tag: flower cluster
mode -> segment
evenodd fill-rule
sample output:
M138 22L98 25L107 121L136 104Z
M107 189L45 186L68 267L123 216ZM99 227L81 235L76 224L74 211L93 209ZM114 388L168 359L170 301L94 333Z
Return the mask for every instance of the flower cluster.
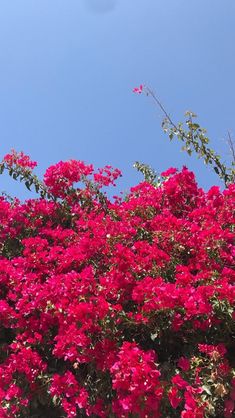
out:
M207 192L198 187L193 174L185 166L180 172L172 168L163 173L163 182L157 186L145 181L132 188L125 198L99 200L100 187L114 184L121 172L108 166L95 172L93 166L71 159L48 168L44 177L44 186L50 197L31 199L24 202L0 198L0 417L18 418L39 416L58 417L127 418L172 417L190 418L217 417L233 418L235 409L235 368L234 364L235 334L235 186L231 185L222 192L216 185ZM6 156L4 162L10 165L34 167L22 155L18 160Z
M113 387L116 391L118 397L113 402L113 409L117 416L124 417L128 417L130 412L138 414L141 418L153 416L155 417L159 416L160 401L161 401L163 389L159 380L160 373L155 362L156 353L152 350L144 351L139 348L136 343L124 342L118 354L118 361L116 361L110 369L112 377Z
M143 92L144 87L142 84L138 87L133 88L133 93L140 94Z
M66 193L71 186L75 183L80 181L82 175L88 175L92 173L94 169L92 165L87 165L83 163L85 162L74 160L64 162L62 161L48 168L44 176L44 181L50 192L59 197L65 197Z
M22 152L17 152L14 150L12 150L12 152L8 154L6 154L3 160L9 167L17 166L19 167L31 169L35 168L37 166L37 162L31 160L29 156L26 155Z
M84 388L80 388L76 379L74 375L69 371L65 371L64 375L60 375L56 374L53 376L52 383L50 389L50 394L55 397L58 397L62 399L62 405L63 409L67 414L68 418L76 417L76 405L80 409L85 408L87 404L88 394Z

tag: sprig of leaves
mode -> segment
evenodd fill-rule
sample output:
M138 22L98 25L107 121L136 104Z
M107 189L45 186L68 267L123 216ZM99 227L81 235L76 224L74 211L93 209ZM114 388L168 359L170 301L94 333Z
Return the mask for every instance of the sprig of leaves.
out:
M186 151L190 157L194 151L198 156L198 158L202 158L205 164L211 166L215 172L224 183L226 188L230 184L235 182L235 149L230 133L228 143L233 159L230 166L225 165L221 160L221 156L216 153L213 149L209 147L209 140L206 129L202 128L196 121L197 115L189 110L185 114L185 122L176 124L172 119L153 91L148 86L143 86L140 93L144 92L147 96L151 96L155 103L161 110L165 116L162 123L163 131L168 134L170 140L176 137L184 143L182 150ZM148 172L142 167L147 165L139 163L136 168L148 177Z
M31 191L31 187L34 186L35 192L40 194L41 198L55 199L54 198L48 191L47 188L44 183L39 180L37 176L32 173L31 169L27 169L18 165L11 166L4 161L3 160L0 164L0 174L2 174L6 170L11 177L15 180L20 180L20 182L24 182L25 185L28 190Z
M146 164L136 161L133 165L133 167L137 169L137 171L141 173L144 177L145 181L149 183L154 184L158 176L158 175L156 172L150 165Z

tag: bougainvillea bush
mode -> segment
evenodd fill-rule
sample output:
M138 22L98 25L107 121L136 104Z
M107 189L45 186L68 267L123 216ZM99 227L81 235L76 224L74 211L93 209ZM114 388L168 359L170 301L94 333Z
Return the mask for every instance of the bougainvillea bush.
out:
M48 168L41 183L33 173L35 163L22 153L13 152L5 156L0 166L0 172L7 170L11 176L24 182L28 188L35 187L39 197L22 202L3 195L0 200L1 229L0 236L0 417L81 417L122 418L175 417L190 418L213 417L233 417L235 405L235 335L234 331L235 271L235 185L231 184L223 191L214 185L207 193L198 187L193 174L184 167L180 172L172 168L162 174L161 182L156 184L144 181L132 188L127 197L109 199L102 190L104 186L113 185L121 172L108 166L97 171L90 165L74 160L59 163Z

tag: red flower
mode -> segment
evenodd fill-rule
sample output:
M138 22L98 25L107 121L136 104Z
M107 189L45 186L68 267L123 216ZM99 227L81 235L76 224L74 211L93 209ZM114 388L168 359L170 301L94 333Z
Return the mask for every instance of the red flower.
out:
M26 155L22 152L16 152L15 150L11 150L13 151L9 154L6 154L3 159L4 163L5 162L11 167L15 165L28 169L32 169L37 166L37 162L31 160L29 156Z
M172 167L167 170L161 173L161 176L164 177L169 177L175 174L175 172L176 174L178 170L175 168Z
M227 418L232 418L234 409L235 409L235 404L234 400L230 399L226 399L228 400L225 400L224 417Z
M183 397L179 396L179 392L177 388L176 387L172 387L168 393L168 396L170 403L175 410L179 405L182 399L182 398Z
M133 90L134 93L141 94L143 91L144 86L142 85L138 86L140 87L135 87Z
M189 385L188 382L185 381L180 375L181 374L178 374L176 375L171 379L172 383L176 385L179 389L184 389Z
M190 368L190 361L184 357L181 357L178 362L178 366L184 371L188 371Z

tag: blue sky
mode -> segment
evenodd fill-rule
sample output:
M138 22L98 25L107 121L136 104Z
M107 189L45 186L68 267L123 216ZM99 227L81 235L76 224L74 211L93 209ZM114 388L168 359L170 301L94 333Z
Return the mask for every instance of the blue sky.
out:
M182 121L184 112L189 109L198 114L201 125L207 128L213 145L225 158L229 158L226 142L227 130L235 137L235 82L234 78L235 50L235 0L49 0L2 0L0 19L0 140L2 156L12 148L23 151L39 162L38 174L42 174L48 166L62 160L73 158L92 163L97 167L109 164L122 169L124 176L119 183L118 189L127 189L136 183L140 177L131 166L136 159L149 164L160 172L171 166L180 167L184 164L195 171L199 184L206 189L218 182L217 177L199 161L182 153L177 141L170 143L161 130L161 113L147 97L134 95L131 89L143 82L153 88L175 121ZM3 175L0 188L22 197L30 195Z

